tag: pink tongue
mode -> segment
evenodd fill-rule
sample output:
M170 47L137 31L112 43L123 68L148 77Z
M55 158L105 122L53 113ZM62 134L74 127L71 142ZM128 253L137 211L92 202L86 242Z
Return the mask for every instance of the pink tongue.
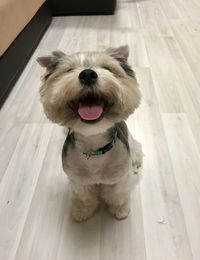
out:
M103 111L103 110L102 106L98 105L94 106L80 106L78 110L78 112L81 118L85 120L93 120L97 119L102 115Z

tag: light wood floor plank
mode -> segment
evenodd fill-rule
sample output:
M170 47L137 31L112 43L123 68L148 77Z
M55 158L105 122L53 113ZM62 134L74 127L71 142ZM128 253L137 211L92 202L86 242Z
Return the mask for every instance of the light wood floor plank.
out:
M164 0L156 0L158 1L155 1L159 3L161 7L163 12L168 19L170 20L173 19L171 20L181 19L181 16L179 8L177 7L174 0L162 1Z
M170 55L169 51L168 51L163 38L158 35L154 30L144 32L144 39L151 68L157 96L161 112L183 112L183 108L179 94L177 90L177 86L176 86L179 82L176 73L173 59Z
M177 86L178 91L182 102L185 113L190 123L190 126L199 148L200 148L200 108L200 90L199 85L194 75L183 54L179 45L175 39L171 38L167 38L166 37L165 42L175 63L176 63L176 76L177 74L179 84Z
M38 255L43 259L55 260L57 254L60 238L62 223L69 213L66 207L68 204L69 199L68 192L68 183L66 175L62 171L61 159L59 155L65 138L64 134L60 127L54 127L53 132L48 145L48 149L43 162L42 167L38 181L30 207L30 208L24 227L17 253L15 259L23 260L30 259L36 259ZM45 243L46 247L42 247Z
M200 84L200 68L199 64L200 56L200 35L198 32L194 33L196 27L195 25L193 26L187 27L187 19L185 22L175 21L172 22L172 26L177 40L187 60L187 61L191 68L199 84ZM199 24L199 19L198 22Z
M147 259L186 259L192 259L192 256L183 214L182 208L177 190L173 169L168 149L160 113L151 74L149 69L137 69L136 74L140 83L142 94L143 92L143 101L136 115L136 123L135 127L136 131L136 137L143 142L144 160L144 164L141 179L141 191L144 228L147 257Z
M173 36L173 32L171 28L170 27L169 21L168 21L166 16L161 7L159 1L153 0L149 0L147 1L139 1L137 2L138 10L142 26L145 30L149 30L152 26L157 32L157 33L163 36Z
M174 0L175 5L176 5L180 12L182 16L182 19L189 18L187 19L195 18L199 19L199 2L193 0L189 1L185 0Z
M23 130L9 164L0 185L0 259L12 260L15 259L15 255L21 235L26 217L35 188L36 187L38 178L46 151L52 127L51 125L37 126L39 125L26 125Z
M71 260L73 259L76 260L82 259L85 260L96 260L100 259L100 234L101 230L100 219L100 214L96 214L93 218L86 222L84 222L80 225L72 221L71 217L69 215L65 215L63 223L61 227L60 245L59 248L56 260L64 260L67 258ZM67 208L69 211L69 203Z
M200 232L199 228L200 224L200 203L199 205L200 197L200 155L192 135L186 116L183 114L172 115L170 114L163 115L163 120L171 157L173 165L176 181L181 202L185 218L185 221L194 259L196 260L199 259L200 253L199 240L200 242Z
M141 24L136 1L127 1L122 2L118 1L118 12L116 16L115 15L115 19L112 23L114 28L127 29L131 29L131 30L135 28L135 29L139 27L140 29Z
M14 151L21 133L23 126L22 124L17 124L13 125L13 123L5 123L5 124L0 126L0 184L2 180L7 168L10 160Z
M145 45L144 39L141 32L139 31L135 31L135 30L131 32L133 33L126 32L126 37L125 41L129 46L131 50L129 58L129 60L132 65L132 66L139 67L148 67L150 66L148 57Z

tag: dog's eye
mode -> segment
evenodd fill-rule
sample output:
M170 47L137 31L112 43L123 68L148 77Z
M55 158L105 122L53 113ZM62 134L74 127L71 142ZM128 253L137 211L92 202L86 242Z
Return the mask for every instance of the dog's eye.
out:
M103 69L107 70L112 73L112 72L111 68L107 67L108 66L103 66Z
M72 71L73 69L74 68L70 68L66 70L67 73Z

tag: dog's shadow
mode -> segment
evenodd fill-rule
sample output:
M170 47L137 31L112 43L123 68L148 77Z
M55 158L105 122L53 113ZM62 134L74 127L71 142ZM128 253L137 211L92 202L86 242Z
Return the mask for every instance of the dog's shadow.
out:
M63 240L64 243L62 249L67 253L65 254L70 254L76 256L76 259L89 259L88 257L93 255L93 259L97 259L101 249L115 245L117 246L115 242L116 238L118 238L117 241L120 241L120 234L124 233L124 229L128 230L130 225L130 218L125 219L120 221L112 217L105 209L103 205L97 212L96 212L94 216L87 220L79 223L75 222L69 214L65 224L65 230L62 231L65 232L65 237Z

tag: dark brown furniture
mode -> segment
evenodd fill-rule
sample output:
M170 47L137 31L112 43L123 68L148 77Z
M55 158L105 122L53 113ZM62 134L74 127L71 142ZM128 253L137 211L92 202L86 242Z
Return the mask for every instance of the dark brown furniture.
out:
M52 18L51 11L47 2L45 2L38 11L32 19L26 26L23 30L12 43L6 51L0 58L0 107L8 95L11 89L17 80L20 74L24 68L29 59L51 21Z
M103 14L106 15L113 14L115 9L116 4L116 0L74 0L70 1L64 0L50 0L52 8L53 14L54 15L72 15L70 14L80 15L84 14L93 15Z

